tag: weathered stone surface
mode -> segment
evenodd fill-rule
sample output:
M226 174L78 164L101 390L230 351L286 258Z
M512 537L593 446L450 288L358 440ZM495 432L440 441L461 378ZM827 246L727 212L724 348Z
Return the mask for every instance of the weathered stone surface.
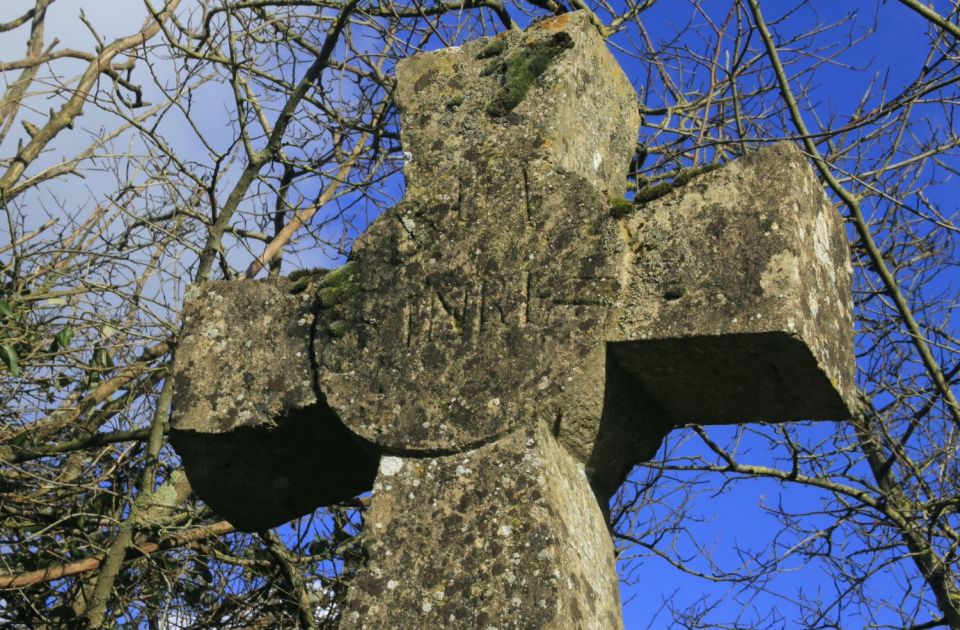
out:
M639 122L633 90L585 15L576 14L540 23L523 33L512 32L457 49L419 55L400 63L397 76L405 146L413 156L407 167L407 200L378 219L353 248L357 293L334 308L346 327L339 337L318 335L316 346L322 388L329 403L349 428L390 451L453 452L480 444L538 419L558 399L585 359L603 343L619 290L623 246L617 223L610 218L607 193L621 194ZM552 47L541 74L531 81L529 93L508 113L493 115L488 110L503 90L503 72Z
M365 522L364 545L369 560L352 582L341 624L342 628L587 628L606 629L622 627L613 548L601 514L582 470L540 423L473 450L444 457L383 457L374 489L375 500Z
M397 98L401 113L403 146L410 156L404 168L407 181L407 197L455 203L458 190L470 185L472 176L463 169L486 172L498 171L500 161L505 169L515 170L524 162L541 162L585 178L603 194L620 196L626 188L625 172L635 144L639 120L635 91L584 12L577 12L542 21L523 32L512 30L491 39L480 39L455 48L417 55L397 63ZM505 87L521 88L528 83L529 89L510 111L500 111Z
M458 451L502 435L541 416L548 402L558 397L583 360L603 341L618 287L617 270L603 251L604 243L617 244L605 199L581 179L569 174L555 181L538 175L529 177L525 200L522 173L510 170L489 177L490 188L459 207L405 203L372 225L354 255L359 293L333 308L346 327L339 337L318 334L315 347L321 370L320 383L328 401L350 429L387 449L398 451Z
M843 225L800 151L793 144L783 143L756 152L699 177L686 186L641 208L624 222L633 256L618 331L611 349L618 363L642 382L647 392L670 412L676 422L724 423L754 420L847 419L854 392L854 368L850 262Z
M283 278L263 281L212 282L192 287L185 302L184 323L174 366L175 393L170 439L183 462L192 486L209 505L238 528L252 531L272 527L311 511L318 506L349 498L371 487L378 458L339 422L326 404L317 397L311 361L311 332L318 322L327 322L315 301L322 279L303 287Z

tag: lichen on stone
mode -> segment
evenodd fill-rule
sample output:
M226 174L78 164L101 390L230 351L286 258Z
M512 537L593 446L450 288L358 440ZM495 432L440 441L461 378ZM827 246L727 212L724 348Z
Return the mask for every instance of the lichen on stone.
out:
M560 31L548 38L535 40L513 52L504 60L493 62L482 71L481 76L500 74L501 88L486 109L488 115L495 118L502 118L511 112L524 98L534 83L560 54L574 46L573 40L568 33Z

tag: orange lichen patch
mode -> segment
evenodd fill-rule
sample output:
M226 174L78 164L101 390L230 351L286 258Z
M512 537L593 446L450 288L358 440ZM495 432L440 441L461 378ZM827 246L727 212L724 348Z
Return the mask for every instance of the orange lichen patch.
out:
M548 148L553 144L552 140L548 139L544 139L539 148L544 149Z
M570 18L570 13L561 15L546 19L534 25L534 28L546 30L559 30L565 28Z

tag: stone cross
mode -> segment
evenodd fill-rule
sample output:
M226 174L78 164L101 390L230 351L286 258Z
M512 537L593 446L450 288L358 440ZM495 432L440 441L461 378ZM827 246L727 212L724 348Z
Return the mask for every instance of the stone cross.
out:
M343 268L293 279L205 283L190 289L174 375L176 394L171 437L195 490L211 507L243 530L261 530L373 489L362 537L367 559L351 582L342 627L502 627L622 628L614 553L604 514L608 500L634 464L652 457L666 432L678 425L847 418L854 392L849 254L841 221L799 151L786 143L758 150L649 203L625 207L622 198L639 123L635 93L591 23L577 12L457 48L417 55L397 65L398 96L406 154L406 199L367 228Z

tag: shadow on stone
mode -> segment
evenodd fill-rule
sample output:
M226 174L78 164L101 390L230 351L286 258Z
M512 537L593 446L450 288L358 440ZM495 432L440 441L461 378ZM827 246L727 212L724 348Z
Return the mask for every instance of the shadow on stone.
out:
M619 342L609 345L616 363L641 382L649 395L661 405L677 423L722 424L750 421L841 420L850 418L850 412L830 378L822 369L804 341L783 331Z
M211 434L185 430L172 430L169 440L181 457L190 482L196 491L212 509L242 531L257 531L270 528L311 512L318 506L336 503L372 489L379 459L344 427L326 405L315 405L276 419L276 426L237 427L228 433Z
M585 464L591 486L605 517L609 518L608 506L610 498L622 484L635 464L652 458L674 423L668 411L647 392L642 382L628 372L616 361L612 348L617 344L608 344L606 355L603 408L592 451Z

